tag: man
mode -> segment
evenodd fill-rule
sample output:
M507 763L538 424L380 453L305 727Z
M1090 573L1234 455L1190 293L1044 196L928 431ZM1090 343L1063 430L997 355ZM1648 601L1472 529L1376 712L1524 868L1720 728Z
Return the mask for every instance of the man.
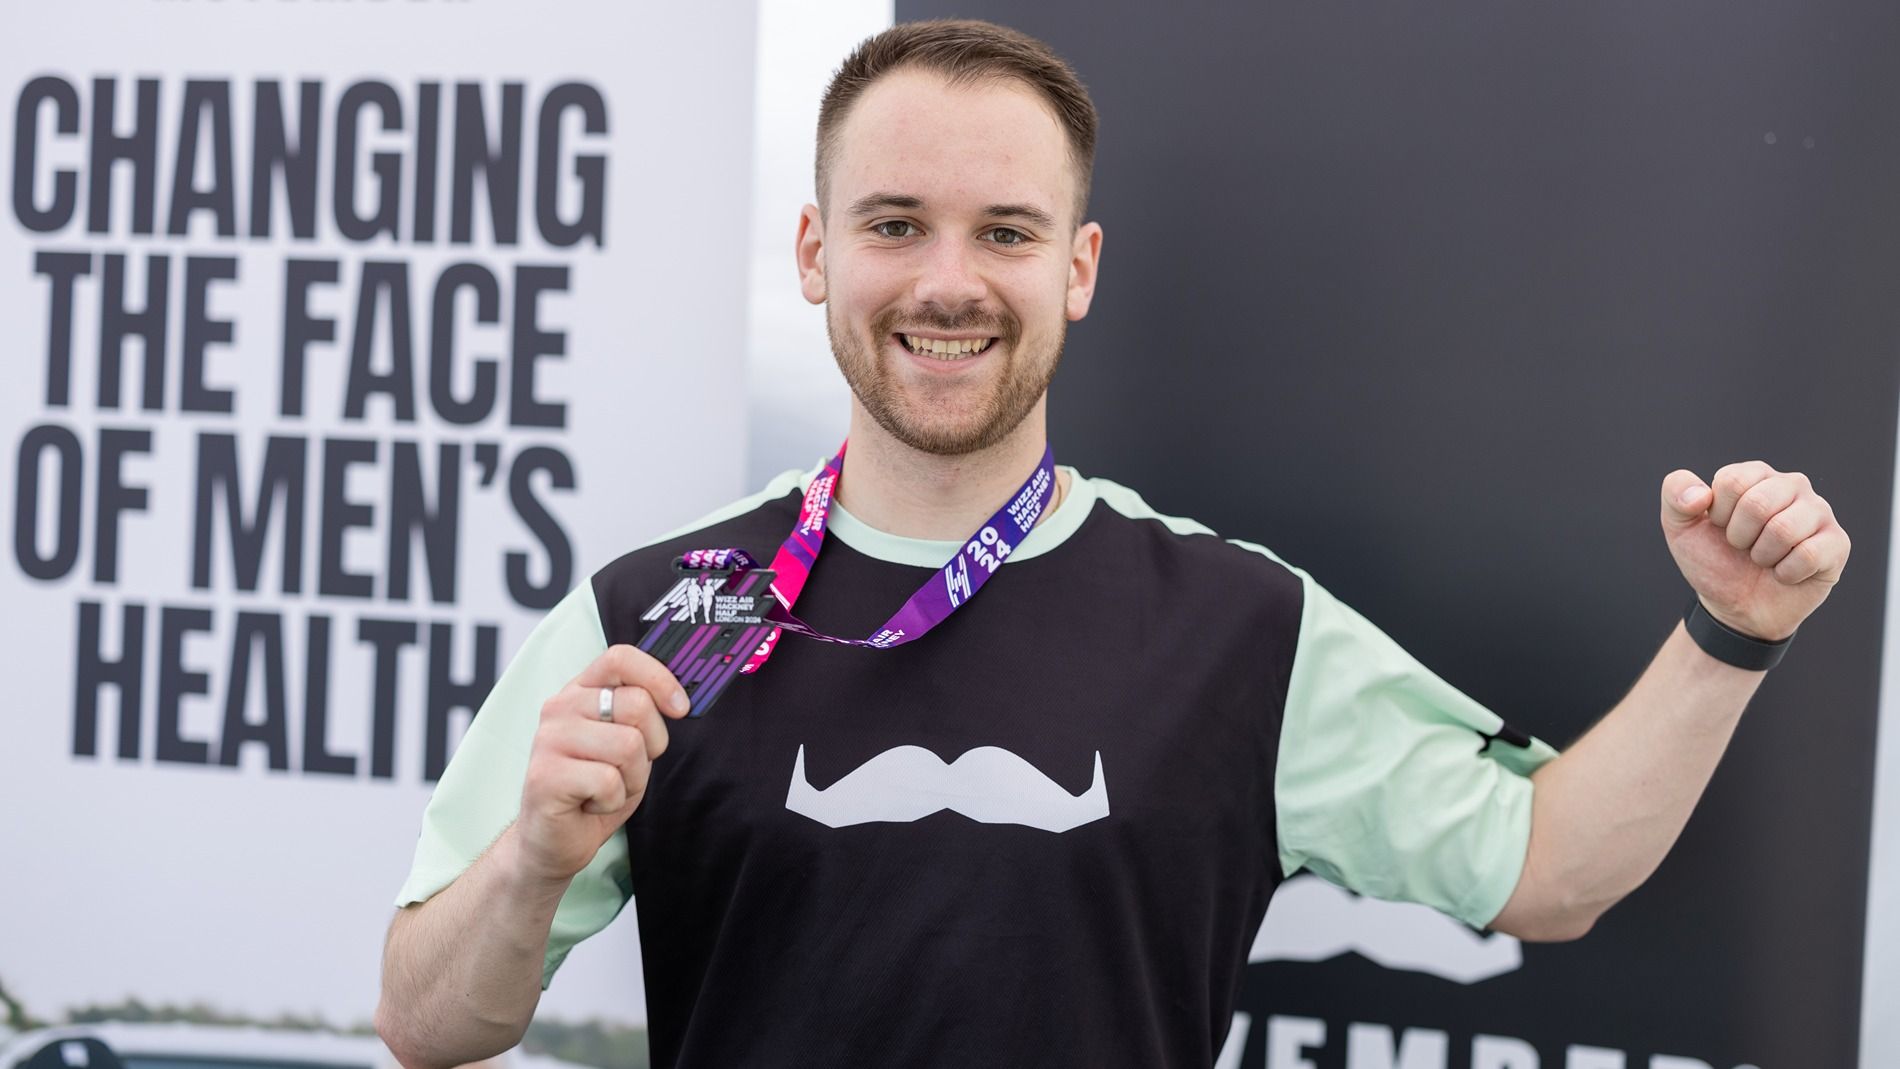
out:
M406 1065L454 1065L513 1045L564 953L633 899L639 907L655 1065L1209 1064L1227 1031L1249 945L1277 883L1303 867L1362 893L1428 903L1463 921L1536 940L1575 938L1654 870L1683 825L1764 669L1841 575L1849 540L1804 477L1751 462L1662 481L1662 533L1699 601L1622 703L1561 758L1435 677L1307 575L1264 550L1152 512L1126 488L1047 466L1044 403L1067 323L1089 312L1103 232L1085 216L1096 116L1074 74L1041 43L981 22L900 25L864 43L834 79L821 110L816 203L802 210L796 248L804 295L825 307L834 353L854 393L848 449L835 469L782 476L761 493L608 565L548 615L499 681L438 789L388 943L378 1029ZM681 720L688 696L666 667L635 648L682 552L781 546L779 592L817 631L870 638L852 646L788 636L703 719Z

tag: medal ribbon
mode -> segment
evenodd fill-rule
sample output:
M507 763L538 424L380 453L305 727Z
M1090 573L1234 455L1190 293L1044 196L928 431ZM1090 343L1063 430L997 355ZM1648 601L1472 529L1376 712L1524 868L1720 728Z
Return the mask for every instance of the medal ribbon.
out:
M770 589L778 603L765 615L775 626L741 671L753 673L770 657L783 630L826 642L883 649L917 640L969 601L1029 532L1052 501L1056 483L1052 449L1046 447L1038 466L1006 504L964 541L958 552L913 594L882 627L866 638L852 639L824 634L789 612L802 591L822 549L831 505L841 479L847 441L807 487L797 523L777 552L770 566L776 574ZM699 550L684 555L684 567L748 570L758 565L742 548Z

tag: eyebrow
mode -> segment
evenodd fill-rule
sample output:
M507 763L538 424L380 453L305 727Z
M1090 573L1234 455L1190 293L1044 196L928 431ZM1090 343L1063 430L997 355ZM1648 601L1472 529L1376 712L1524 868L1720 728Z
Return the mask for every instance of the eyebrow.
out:
M1054 218L1047 212L1030 205L1020 204L992 204L985 209L985 216L990 217L1017 218L1025 220L1035 225L1050 229L1054 229Z
M925 206L922 199L911 195L886 192L867 194L854 202L847 211L850 216L860 218L875 215L882 211L894 209L912 211L920 210ZM1054 229L1054 218L1050 213L1031 205L1016 203L1001 203L987 206L983 213L986 217L1021 219L1045 228Z
M863 217L873 215L887 209L916 210L923 208L923 200L914 196L887 192L869 194L856 200L849 209L849 214L854 217Z

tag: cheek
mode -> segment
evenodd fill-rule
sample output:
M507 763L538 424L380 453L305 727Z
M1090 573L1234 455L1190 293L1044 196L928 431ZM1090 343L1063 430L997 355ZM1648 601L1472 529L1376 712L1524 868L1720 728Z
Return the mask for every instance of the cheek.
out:
M893 274L873 269L829 275L831 286L830 298L833 305L853 323L863 324L880 312L893 305L902 303L904 289L899 285L893 284Z
M1018 289L1025 293L1032 294L1039 307L1062 303L1066 298L1069 280L1069 261L1049 258L1036 260L1031 271L1026 264L1018 280Z
M1039 335L1055 329L1058 321L1065 319L1068 297L1066 264L1062 272L1056 273L1043 270L1025 274L1009 292L1006 306L1018 319L1025 333Z

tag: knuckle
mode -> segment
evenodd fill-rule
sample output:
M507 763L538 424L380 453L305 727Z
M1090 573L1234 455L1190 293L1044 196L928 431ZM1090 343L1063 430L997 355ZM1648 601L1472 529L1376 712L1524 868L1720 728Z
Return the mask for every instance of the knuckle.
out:
M1758 484L1743 495L1737 503L1736 512L1760 525L1765 525L1777 512L1779 507L1775 488L1765 483Z
M1794 544L1802 534L1797 519L1789 516L1789 510L1784 510L1768 520L1764 526L1763 535L1768 539L1785 546Z
M1717 471L1715 478L1720 481L1720 486L1726 488L1732 492L1739 493L1758 482L1767 474L1773 472L1763 462L1751 460L1738 462L1726 465Z
M612 753L613 763L619 767L627 767L637 760L645 751L644 734L637 730L615 732L612 744Z
M1785 580L1796 581L1812 574L1818 570L1818 562L1812 549L1804 544L1789 552L1774 569L1777 576Z
M1796 546L1789 554L1789 558L1795 560L1805 569L1817 569L1821 562L1819 549L1810 540Z

